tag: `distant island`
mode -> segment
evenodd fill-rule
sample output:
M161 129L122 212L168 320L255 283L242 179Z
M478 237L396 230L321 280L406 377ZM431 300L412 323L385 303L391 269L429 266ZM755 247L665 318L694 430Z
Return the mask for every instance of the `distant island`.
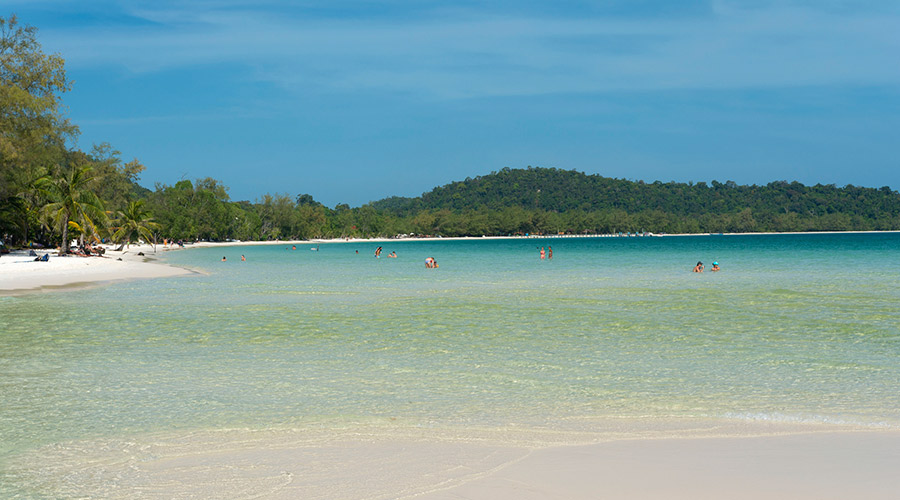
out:
M414 236L480 236L585 234L851 231L900 230L900 194L887 186L879 188L826 185L806 186L798 182L776 181L763 186L738 185L733 182L691 183L630 181L552 168L507 169L437 187L416 198L393 197L354 207L342 203L330 209L309 195L267 194L255 202L230 200L227 187L215 179L180 180L173 185L157 184L152 191L137 183L144 166L139 161L124 162L112 145L100 144L87 153L71 145L79 130L65 115L61 97L70 87L62 56L44 54L32 26L22 26L14 16L0 19L0 50L5 55L0 76L0 242L0 247L59 246L64 253L72 240L124 243L131 241L264 240Z

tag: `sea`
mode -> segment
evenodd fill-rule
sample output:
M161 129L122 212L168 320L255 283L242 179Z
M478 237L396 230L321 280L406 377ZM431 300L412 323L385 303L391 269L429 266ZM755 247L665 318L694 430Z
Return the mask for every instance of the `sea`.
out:
M672 434L705 426L772 424L900 429L900 233L534 238L347 242L194 248L157 254L159 261L196 271L191 275L0 297L0 498L101 498L117 490L142 463L191 446L208 448L235 435L303 436L308 447L350 434L513 440L533 445L590 442L611 435ZM438 261L436 270L424 267L428 256ZM553 249L552 259L539 257L544 247ZM706 272L691 272L701 260Z

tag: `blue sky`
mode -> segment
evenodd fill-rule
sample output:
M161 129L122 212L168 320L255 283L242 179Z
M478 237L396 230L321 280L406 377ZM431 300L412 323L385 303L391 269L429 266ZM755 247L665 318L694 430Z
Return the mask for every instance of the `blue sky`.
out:
M900 2L821 0L627 0L581 1L478 0L220 1L5 0L0 15L18 14L20 22L36 26L45 51L63 55L74 87L64 98L71 119L81 127L80 148L108 141L128 159L137 158L148 167L141 180L145 186L210 176L226 183L234 200L254 200L266 193L309 194L329 206L344 202L354 206L393 195L416 196L436 186L508 167L545 166L642 181L735 181L741 184L764 184L773 180L900 187Z

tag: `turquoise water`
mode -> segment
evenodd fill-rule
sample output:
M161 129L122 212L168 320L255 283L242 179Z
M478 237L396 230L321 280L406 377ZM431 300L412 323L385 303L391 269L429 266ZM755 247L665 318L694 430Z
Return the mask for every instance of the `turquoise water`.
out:
M719 419L839 423L900 428L900 234L838 234L624 238L584 238L386 242L380 260L372 256L376 243L323 243L317 253L300 244L295 252L280 245L191 250L165 254L166 262L202 271L192 276L127 282L80 290L0 298L0 497L28 491L25 478L4 472L24 454L43 447L75 447L79 441L201 429L326 428L393 419L411 427L443 429L527 427L587 431L604 418ZM697 260L721 262L722 272L690 273ZM553 245L553 261L538 259L538 246ZM437 258L440 269L424 269L426 256Z

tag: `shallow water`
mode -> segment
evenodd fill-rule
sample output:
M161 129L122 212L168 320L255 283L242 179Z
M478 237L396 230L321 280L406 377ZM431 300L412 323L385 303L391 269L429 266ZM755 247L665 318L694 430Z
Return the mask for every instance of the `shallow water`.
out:
M76 291L0 298L0 497L31 491L33 477L9 472L35 449L73 452L85 443L158 433L250 429L315 429L327 438L330 431L385 421L443 432L520 428L591 434L608 419L663 422L697 419L831 423L900 429L900 234L841 234L667 237L663 238L578 238L388 242L380 259L373 258L375 243L301 245L294 251L279 245L192 250L165 254L167 262L204 272L193 276L129 282ZM697 260L721 262L722 272L690 273ZM554 260L539 260L538 247L553 245ZM440 269L424 269L426 256L437 258ZM395 249L398 259L384 257Z

